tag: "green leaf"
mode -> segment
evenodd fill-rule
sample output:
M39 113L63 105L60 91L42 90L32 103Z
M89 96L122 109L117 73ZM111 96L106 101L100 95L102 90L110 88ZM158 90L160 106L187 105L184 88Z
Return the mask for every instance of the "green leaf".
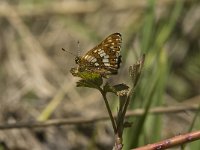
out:
M97 86L96 86L90 82L89 82L86 80L79 80L76 85L78 87L86 87L93 88L97 88Z
M127 85L122 83L123 84L119 84L112 86L108 84L110 83L106 83L103 88L105 92L110 92L114 93L119 96L123 95L127 95L128 91L129 91L129 87Z
M129 73L131 77L134 88L138 82L139 78L140 77L144 62L145 58L145 54L143 54L142 58L136 62L136 63L129 67Z
M126 86L128 85L121 83L123 84L118 84L113 86L114 90L118 96L122 96L127 95L127 94L129 91L129 86Z
M86 72L79 72L75 75L77 76L81 78L83 78L77 82L77 87L85 87L94 88L98 88L103 84L103 80L101 76L102 75L100 75L97 73L88 72L84 71Z
M124 128L128 128L132 126L133 122L130 122L126 121L125 123L124 121Z
M116 93L113 87L114 86L111 86L107 81L106 83L103 87L103 89L105 92L109 92Z

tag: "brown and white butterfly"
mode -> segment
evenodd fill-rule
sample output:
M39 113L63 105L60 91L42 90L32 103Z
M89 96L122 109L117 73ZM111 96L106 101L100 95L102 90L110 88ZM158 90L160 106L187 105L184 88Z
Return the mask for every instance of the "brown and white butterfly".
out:
M72 74L75 75L79 72L84 72L82 71L97 73L101 75L103 77L107 77L105 76L110 75L117 74L120 66L121 60L120 50L121 48L122 38L120 33L113 33L106 38L98 45L92 49L87 52L86 54L81 57L77 57L76 56L75 61L78 66L77 68L72 68L71 71Z

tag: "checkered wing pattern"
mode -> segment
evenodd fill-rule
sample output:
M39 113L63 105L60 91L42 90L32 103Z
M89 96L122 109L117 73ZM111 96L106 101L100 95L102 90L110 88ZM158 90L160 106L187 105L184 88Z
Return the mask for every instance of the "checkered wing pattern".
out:
M120 52L122 40L121 35L120 33L116 33L112 34L105 39L98 45L92 49L87 52L86 54L81 57L77 57L76 59L76 63L79 65L78 68L79 71L89 71L93 72L98 73L104 76L113 74L117 74L118 70L120 66L121 61L121 57Z

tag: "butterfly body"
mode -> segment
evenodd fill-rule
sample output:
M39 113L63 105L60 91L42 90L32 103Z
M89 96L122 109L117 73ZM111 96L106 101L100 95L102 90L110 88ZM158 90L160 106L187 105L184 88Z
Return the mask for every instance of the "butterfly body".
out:
M112 34L105 39L98 45L92 49L90 50L84 55L82 57L78 56L75 59L75 61L78 66L77 68L72 68L71 72L75 75L76 73L85 71L97 73L104 77L108 75L110 75L117 74L120 66L121 61L121 57L120 52L122 40L121 35L120 33L116 33Z

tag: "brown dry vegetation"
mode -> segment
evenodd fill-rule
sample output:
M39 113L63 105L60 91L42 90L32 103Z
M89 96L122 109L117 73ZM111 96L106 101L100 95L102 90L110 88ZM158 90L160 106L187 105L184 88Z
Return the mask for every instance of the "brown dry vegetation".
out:
M82 54L96 45L104 38L110 34L116 32L122 33L123 39L122 58L123 62L118 75L108 81L114 83L129 82L127 69L142 53L146 53L147 59L144 71L147 75L152 66L148 63L155 59L156 53L148 53L148 50L141 52L142 47L140 41L142 37L140 33L145 23L144 19L147 12L148 4L147 0L91 1L35 1L22 1L17 0L9 2L5 0L0 2L0 112L0 120L1 124L7 123L39 121L45 121L49 119L55 119L79 117L87 117L87 118L104 115L107 113L100 94L95 90L79 88L75 88L77 79L72 76L69 71L71 67L75 67L74 56L61 50L62 47L68 50L76 55L78 52L77 41L80 41L80 48ZM200 40L200 2L187 0L184 1L182 10L167 40L161 44L159 48L166 52L166 56L168 67L164 82L163 104L173 105L182 102L188 104L199 104L200 100L199 96L200 92ZM0 149L39 150L106 149L111 149L113 142L113 133L109 121L86 125L81 124L75 125L47 127L43 128L0 130ZM169 116L165 120L164 126L168 126L169 120L175 120L175 123L171 122L172 126L165 129L164 135L168 137L187 130L194 115L182 114ZM157 29L161 24L165 24L164 20L170 19L170 14L175 4L175 0L163 0L161 1L156 1L155 10L155 19L154 28ZM155 39L162 39L162 37L149 37L152 41ZM150 88L151 80L145 86ZM160 70L157 67L154 73ZM112 104L114 99L110 97Z

